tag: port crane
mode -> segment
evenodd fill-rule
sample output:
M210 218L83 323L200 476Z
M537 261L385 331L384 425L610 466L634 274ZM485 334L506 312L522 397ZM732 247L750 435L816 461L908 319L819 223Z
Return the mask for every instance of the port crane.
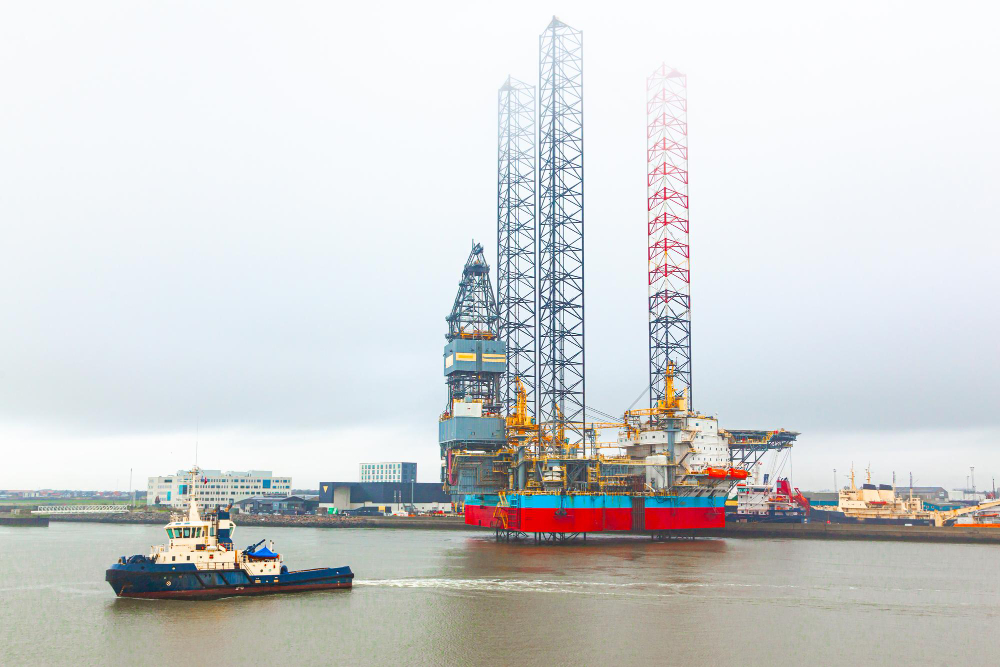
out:
M1000 507L1000 500L994 500L981 503L977 505L950 510L938 511L934 511L934 525L938 527L943 527L945 523L954 519L960 516L973 513L977 511L996 507Z

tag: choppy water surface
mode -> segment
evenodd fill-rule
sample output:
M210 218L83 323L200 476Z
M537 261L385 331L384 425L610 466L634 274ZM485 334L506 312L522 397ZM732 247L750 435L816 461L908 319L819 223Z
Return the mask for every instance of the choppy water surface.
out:
M443 664L447 665L566 664L812 665L997 663L1000 621L999 548L987 545L946 545L796 540L705 540L657 543L642 539L593 539L578 545L495 544L483 532L371 529L239 528L237 543L273 538L292 569L350 564L357 576L353 590L199 602L118 600L103 580L105 568L121 554L143 553L163 537L162 527L55 523L48 528L0 528L0 664L306 664Z

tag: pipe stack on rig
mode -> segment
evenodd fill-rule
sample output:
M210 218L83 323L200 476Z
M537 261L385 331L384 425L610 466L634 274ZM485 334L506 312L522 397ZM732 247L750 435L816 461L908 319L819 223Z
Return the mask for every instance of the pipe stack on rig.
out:
M798 434L790 431L722 430L714 417L696 412L691 405L691 344L686 95L686 75L662 65L647 79L647 196L650 407L625 411L619 419L587 407L585 402L584 313L583 34L554 18L540 37L537 121L535 87L509 77L499 89L498 221L497 290L494 294L482 245L473 243L448 322L443 361L449 400L439 422L443 484L464 508L465 523L493 528L498 539L566 540L601 531L647 532L656 539L724 526L727 495L767 451L790 447ZM607 420L587 422L587 411Z

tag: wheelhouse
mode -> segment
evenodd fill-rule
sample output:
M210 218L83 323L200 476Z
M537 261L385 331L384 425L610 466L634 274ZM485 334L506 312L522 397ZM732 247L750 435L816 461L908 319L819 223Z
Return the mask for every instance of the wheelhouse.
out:
M214 523L202 522L175 522L169 524L165 527L168 537L172 540L194 540L203 541L207 538L216 538L216 527Z

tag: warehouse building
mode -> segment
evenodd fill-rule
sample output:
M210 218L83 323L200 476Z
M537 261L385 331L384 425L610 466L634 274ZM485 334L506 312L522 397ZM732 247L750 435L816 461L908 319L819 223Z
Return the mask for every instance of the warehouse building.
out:
M452 511L451 497L444 492L441 483L363 482L321 482L319 490L319 513L334 511L352 510L362 507L387 507L389 512L401 512L412 511L421 512Z
M943 487L915 486L912 489L913 497L919 497L921 500L935 502L947 502L949 499L949 492ZM896 494L908 497L911 487L896 486Z
M807 499L811 506L821 509L835 509L839 503L839 492L818 492L806 491L802 493Z
M240 513L255 514L297 515L314 514L318 506L318 496L293 496L283 497L270 497L256 496L236 502L234 506Z

